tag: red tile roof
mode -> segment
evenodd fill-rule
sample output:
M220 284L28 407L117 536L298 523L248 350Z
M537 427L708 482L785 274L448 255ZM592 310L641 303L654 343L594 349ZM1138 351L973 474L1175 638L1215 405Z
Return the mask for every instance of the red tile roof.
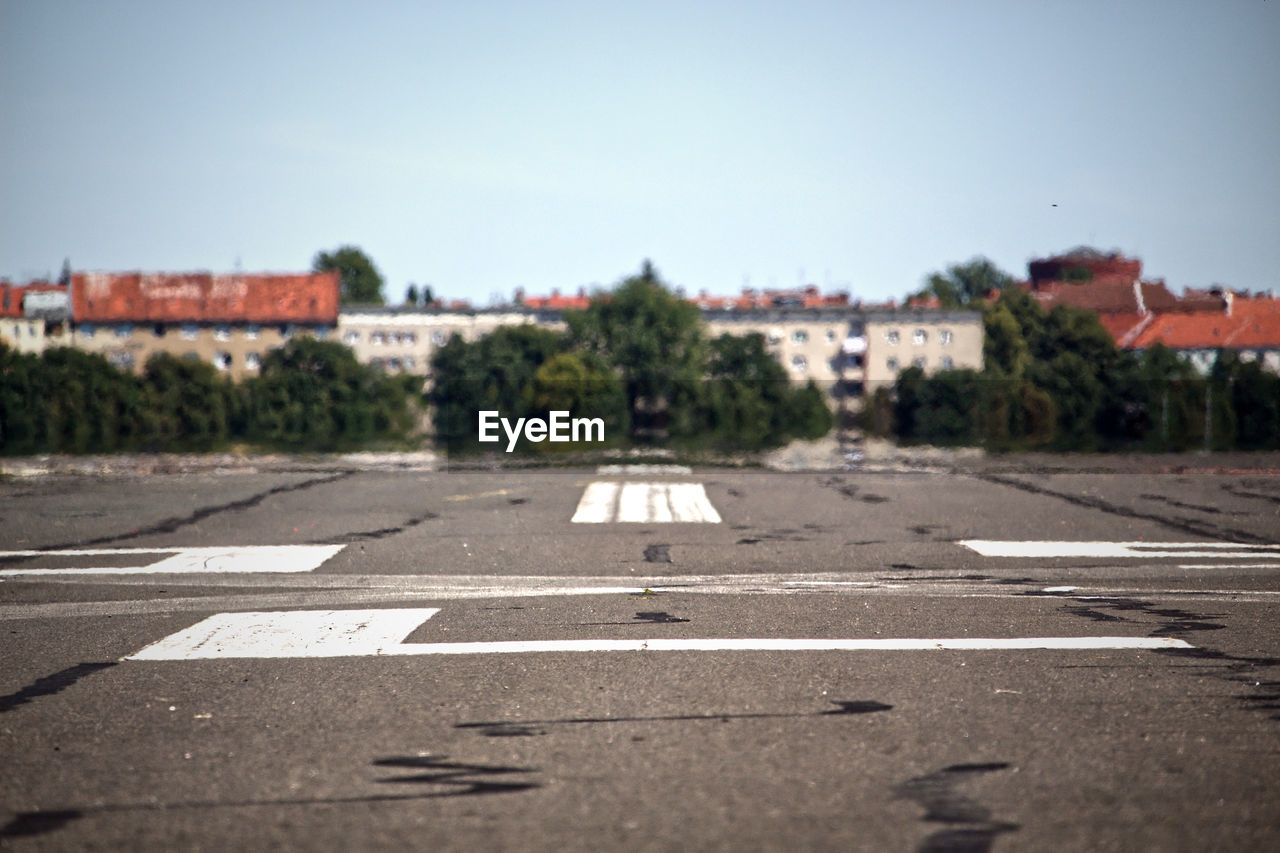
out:
M1280 299L1263 297L1253 298L1235 297L1229 311L1158 313L1143 331L1134 338L1131 348L1146 349L1160 342L1173 349L1280 349Z
M138 273L77 273L72 276L72 315L76 322L226 322L335 324L338 316L340 277L335 271L323 273L286 274Z

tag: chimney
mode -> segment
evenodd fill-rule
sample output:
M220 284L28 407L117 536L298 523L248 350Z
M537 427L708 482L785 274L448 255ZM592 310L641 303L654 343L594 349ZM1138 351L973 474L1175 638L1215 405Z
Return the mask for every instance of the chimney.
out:
M1223 295L1225 306L1226 316L1231 317L1233 305L1235 295L1233 291L1226 289Z

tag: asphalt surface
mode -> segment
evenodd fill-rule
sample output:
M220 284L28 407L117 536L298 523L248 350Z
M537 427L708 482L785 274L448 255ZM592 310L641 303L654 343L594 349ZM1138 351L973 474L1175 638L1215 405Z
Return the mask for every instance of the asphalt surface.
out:
M780 472L415 471L329 470L16 478L0 480L0 826L4 849L863 850L1280 850L1280 474L1273 468L1204 466L1110 471L1063 465L1038 470ZM672 483L699 483L721 522L571 522L588 486L597 481L648 483L650 508ZM924 648L821 647L825 641L929 641ZM1098 637L1164 644L1131 649ZM1048 637L1073 648L1027 648Z

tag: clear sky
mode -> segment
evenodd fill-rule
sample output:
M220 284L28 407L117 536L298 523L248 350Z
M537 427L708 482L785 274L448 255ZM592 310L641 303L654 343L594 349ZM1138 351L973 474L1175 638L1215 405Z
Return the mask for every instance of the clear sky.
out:
M306 270L317 251L355 243L367 252L387 278L387 297L397 302L409 282L432 284L437 294L487 303L493 295L611 285L650 258L670 284L718 293L807 282L872 300L904 295L932 271L982 254L1019 276L1030 259L1085 244L1135 255L1176 290L1213 284L1280 291L1280 2L1264 0L846 2L425 2L0 0L0 275L15 281L57 273L66 257L76 270Z

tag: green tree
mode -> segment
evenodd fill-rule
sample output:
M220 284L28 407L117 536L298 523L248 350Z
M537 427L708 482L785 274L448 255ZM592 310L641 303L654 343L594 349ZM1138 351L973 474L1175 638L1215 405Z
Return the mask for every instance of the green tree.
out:
M313 257L312 268L314 272L338 271L341 278L340 294L342 304L373 304L380 305L384 303L383 292L384 280L371 259L358 247L345 244L332 252L320 251Z
M980 303L992 292L1003 292L1014 283L1013 277L1001 270L989 259L979 256L965 263L950 265L945 273L932 273L926 280L924 288L915 295L937 297L942 308L958 308Z
M684 410L665 411L678 396L693 405L698 395L690 392L703 378L706 362L706 344L700 312L695 306L674 295L660 279L650 261L645 261L639 275L625 279L611 292L594 296L586 310L565 315L573 347L598 355L616 370L622 379L633 429L640 435L665 430L665 423L673 417L683 420Z

